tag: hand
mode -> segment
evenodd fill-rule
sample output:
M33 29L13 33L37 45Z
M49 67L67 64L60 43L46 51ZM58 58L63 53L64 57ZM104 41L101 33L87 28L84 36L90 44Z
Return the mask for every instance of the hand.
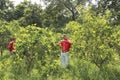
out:
M60 43L55 44L58 46L60 46Z

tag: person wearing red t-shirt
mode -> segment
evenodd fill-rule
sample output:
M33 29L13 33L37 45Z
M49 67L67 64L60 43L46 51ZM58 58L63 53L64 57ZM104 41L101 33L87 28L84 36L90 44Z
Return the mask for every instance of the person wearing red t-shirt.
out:
M68 54L69 51L71 46L71 43L70 38L69 40L65 34L62 35L63 40L62 40L56 44L59 45L62 47L61 56L61 63L63 67L67 67L69 63L69 59Z
M9 42L8 47L9 50L11 55L13 55L15 50L14 44L16 40L17 39L13 38L12 41Z

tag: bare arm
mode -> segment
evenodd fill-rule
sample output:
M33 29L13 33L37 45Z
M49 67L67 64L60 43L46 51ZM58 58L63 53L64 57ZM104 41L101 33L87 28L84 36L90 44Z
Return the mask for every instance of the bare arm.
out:
M60 42L59 42L55 45L60 46Z
M61 41L63 40L60 41L55 45L60 46L61 46Z

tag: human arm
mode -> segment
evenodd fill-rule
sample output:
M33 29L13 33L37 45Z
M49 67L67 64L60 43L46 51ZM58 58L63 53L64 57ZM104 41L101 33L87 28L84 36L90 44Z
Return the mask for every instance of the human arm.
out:
M62 44L59 42L55 45L60 46Z
M55 45L60 46L61 46L61 44L62 40L60 41Z

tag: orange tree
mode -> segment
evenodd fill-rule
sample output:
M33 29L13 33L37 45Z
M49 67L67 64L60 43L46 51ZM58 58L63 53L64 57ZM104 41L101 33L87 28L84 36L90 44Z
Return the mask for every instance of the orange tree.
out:
M116 74L120 74L119 69L116 67L114 67L112 68L116 70L116 72L111 70L112 69L107 67L109 67L118 65L117 63L113 64L111 63L118 62L119 58L119 26L115 27L111 26L109 26L109 23L107 19L108 18L110 14L109 11L106 11L106 15L102 16L101 15L96 17L91 13L89 9L87 9L83 11L83 15L79 17L81 17L80 23L79 24L79 19L78 17L78 22L73 21L68 23L65 28L64 31L65 32L69 35L73 42L73 46L71 52L73 57L78 59L76 66L77 66L75 71L80 71L77 73L75 73L75 75L79 74L83 75L78 77L80 78L87 79L111 79L109 80L115 79L119 79L118 75ZM89 66L91 65L92 67L90 67L91 69L92 70L93 66L95 69L96 70L93 72L91 71L92 75L90 76L88 67L86 66L90 65ZM106 70L107 74L106 73L102 74L101 72L105 72ZM84 68L82 67L84 64L85 62L86 68L84 65ZM87 72L85 71L84 70L88 69ZM94 75L93 76L94 72L97 74ZM113 74L110 74L110 72L113 72ZM98 77L95 77L95 75L96 75ZM87 75L86 76L86 77L83 76ZM96 71L100 71L98 72L97 72ZM84 62L81 62L82 61ZM81 68L83 69L80 69Z
M16 46L16 58L15 58L19 63L19 59L20 60L24 61L24 63L20 63L26 66L24 72L28 74L33 71L34 71L34 68L38 70L40 72L39 75L40 76L45 78L45 75L46 77L48 72L48 74L52 71L56 71L54 72L58 71L55 69L57 69L57 65L59 65L59 60L58 62L59 56L59 52L61 51L57 50L59 48L56 45L56 44L59 39L59 38L61 35L60 33L56 33L52 32L52 29L44 28L46 29L42 28L39 28L33 25L34 26L28 26L24 28L22 27L20 27L15 36L17 37ZM41 71L43 68L44 70L41 73ZM56 63L58 64L55 64Z
M17 22L15 21L9 23L5 21L0 21L0 27L1 25L0 30L0 37L1 35L0 40L0 46L1 44L0 48L1 56L3 52L3 51L7 49L7 46L11 39L15 37L16 33L19 29L19 26Z
M82 16L83 20L82 21L83 23L81 24L77 22L74 22L74 21L67 24L66 27L65 31L69 33L70 34L72 39L73 39L73 44L74 48L73 46L74 53L75 53L80 56L77 57L84 58L87 60L89 60L94 63L99 67L100 67L110 59L111 59L112 56L111 55L115 52L112 52L113 49L109 47L108 42L109 42L109 38L111 38L113 27L109 26L108 27L108 23L106 19L106 16L102 16L96 17L92 15L89 11L90 10L86 10L85 12L84 10L84 15Z

